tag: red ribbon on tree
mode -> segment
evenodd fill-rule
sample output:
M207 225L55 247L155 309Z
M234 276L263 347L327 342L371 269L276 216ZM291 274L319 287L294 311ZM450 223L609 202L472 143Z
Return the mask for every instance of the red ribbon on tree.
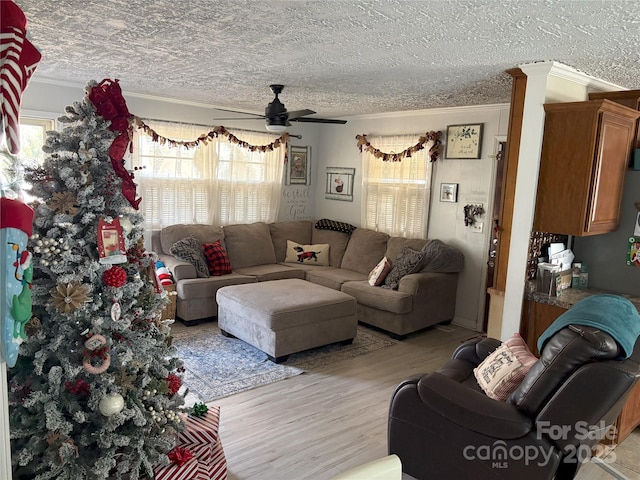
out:
M88 96L95 107L98 114L111 122L109 129L120 134L112 143L109 150L109 154L114 171L122 180L122 193L134 209L138 209L141 198L136 199L136 185L133 181L133 176L124 166L124 156L131 143L133 129L129 121L131 116L117 79L115 80L105 79L99 84L92 88Z

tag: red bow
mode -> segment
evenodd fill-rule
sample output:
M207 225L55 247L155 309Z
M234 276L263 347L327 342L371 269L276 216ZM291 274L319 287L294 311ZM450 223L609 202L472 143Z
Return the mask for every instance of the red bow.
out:
M130 114L117 79L113 81L105 78L100 84L92 88L89 94L89 98L96 108L97 113L105 119L111 121L109 129L120 134L113 142L109 150L109 155L115 172L122 180L122 193L134 209L138 209L141 198L136 199L136 185L133 181L133 176L124 166L123 158L130 144L132 128L129 123Z
M184 464L194 457L188 449L181 447L176 447L168 453L168 457L171 462L180 466L184 465Z

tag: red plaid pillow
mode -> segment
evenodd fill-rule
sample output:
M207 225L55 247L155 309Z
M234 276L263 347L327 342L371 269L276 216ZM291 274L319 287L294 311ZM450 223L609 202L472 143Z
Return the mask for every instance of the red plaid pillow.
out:
M214 244L203 244L202 247L207 263L210 275L219 276L232 273L230 261L226 252L218 239Z

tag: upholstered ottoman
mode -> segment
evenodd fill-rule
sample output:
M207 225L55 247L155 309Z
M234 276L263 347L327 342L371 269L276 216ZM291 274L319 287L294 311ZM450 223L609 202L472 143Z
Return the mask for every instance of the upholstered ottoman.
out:
M357 327L356 302L354 298L344 293L299 279L285 279L223 287L217 291L216 298L218 305L218 325L224 335L236 337L265 352L273 362L279 363L286 360L289 354L337 342L350 343L356 335Z

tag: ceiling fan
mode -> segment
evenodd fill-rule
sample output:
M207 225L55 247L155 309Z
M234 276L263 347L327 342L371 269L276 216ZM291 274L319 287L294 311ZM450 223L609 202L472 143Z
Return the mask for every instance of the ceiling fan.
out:
M265 109L265 115L260 115L217 108L217 110L247 115L265 119L266 129L273 132L284 132L289 125L293 122L321 123L332 124L347 124L346 120L325 119L317 118L305 118L306 116L315 114L317 112L307 109L292 111L287 111L284 104L279 100L278 96L282 91L285 85L277 84L272 84L270 87L275 96ZM252 118L223 118L215 120L249 120Z

